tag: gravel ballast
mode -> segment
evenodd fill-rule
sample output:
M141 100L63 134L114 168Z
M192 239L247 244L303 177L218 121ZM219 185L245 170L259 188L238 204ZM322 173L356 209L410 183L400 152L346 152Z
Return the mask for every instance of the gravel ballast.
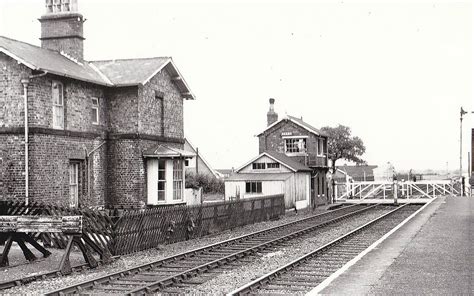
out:
M213 278L203 284L196 286L192 289L187 290L183 293L193 295L199 294L212 295L220 295L228 293L235 289L252 281L257 278L290 262L324 245L354 229L390 211L392 209L379 209L362 215L359 215L349 220L342 221L333 225L330 229L326 229L322 231L317 231L307 235L303 238L293 240L282 245L283 247L266 252L262 252L259 256L254 256L250 263L238 266L231 270L224 270L220 275L215 274Z
M46 280L36 281L24 286L15 287L4 291L0 291L0 293L17 294L41 294L67 286L128 268L148 263L211 244L236 237L301 219L312 215L327 212L322 206L314 211L300 211L296 213L292 211L288 212L280 220L263 222L245 226L213 235L167 245L160 245L153 249L122 256L112 263L92 270L86 270L80 273L74 273L70 275ZM0 268L0 282L6 281L34 274L55 270L59 266L59 262L64 250L51 249L53 255L47 258L31 263L16 263L24 260L22 253L14 246L15 251L10 254L10 263L19 265L5 268ZM73 265L83 263L80 252L72 252L71 256Z
M230 268L217 272L213 272L211 277L207 275L210 280L189 290L182 292L188 294L207 294L220 295L229 292L258 277L303 255L308 252L329 242L341 235L389 211L389 209L379 209L363 215L359 215L350 220L340 222L330 228L323 231L318 231L304 237L283 244L277 249L261 253L249 259L244 259L245 263L233 264L235 268ZM264 222L246 226L212 236L166 245L161 245L156 248L121 257L113 263L109 265L59 278L34 282L26 286L16 287L2 292L14 294L37 294L44 293L121 270L161 259L187 251L232 238L304 218L317 212L298 213L290 212L283 218L277 221ZM17 273L16 268L9 268L13 273ZM15 278L22 276L20 272Z

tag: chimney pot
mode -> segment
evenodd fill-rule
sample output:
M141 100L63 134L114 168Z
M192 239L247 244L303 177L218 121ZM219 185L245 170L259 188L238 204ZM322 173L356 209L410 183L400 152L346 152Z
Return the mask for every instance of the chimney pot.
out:
M272 124L277 121L278 121L278 115L274 110L274 104L275 100L274 98L270 98L269 100L270 106L269 105L269 110L267 113L267 126L271 125Z
M59 52L63 52L79 61L83 60L83 40L85 39L83 36L83 25L84 19L82 15L77 12L77 0L45 0L46 6L46 12L39 20L41 24L41 47Z

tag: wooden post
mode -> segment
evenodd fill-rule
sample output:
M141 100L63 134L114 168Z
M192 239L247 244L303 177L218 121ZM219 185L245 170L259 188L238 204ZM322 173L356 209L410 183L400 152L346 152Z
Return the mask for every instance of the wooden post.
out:
M393 184L394 188L393 195L394 193L394 204L398 204L398 184L397 180L394 180Z

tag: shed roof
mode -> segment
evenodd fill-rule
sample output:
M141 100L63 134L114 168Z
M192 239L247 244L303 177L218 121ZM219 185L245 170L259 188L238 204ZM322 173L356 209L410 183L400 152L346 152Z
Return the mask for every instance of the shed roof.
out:
M292 168L297 171L312 171L310 168L298 162L284 154L272 151L265 151L266 154L280 162Z
M230 177L224 180L226 181L283 181L289 178L294 174L292 173L238 173L228 176Z
M295 172L304 171L312 171L309 167L305 166L289 157L284 154L270 151L265 151L253 159L237 169L236 172L240 171L242 169L248 165L259 159L264 156L266 156L283 165L291 170Z

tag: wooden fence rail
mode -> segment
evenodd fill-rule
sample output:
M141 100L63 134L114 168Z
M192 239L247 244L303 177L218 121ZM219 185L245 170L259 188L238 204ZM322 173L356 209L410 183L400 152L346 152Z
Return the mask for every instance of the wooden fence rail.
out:
M62 207L54 205L49 205L38 202L31 202L27 205L22 201L0 201L0 206L3 210L0 214L5 215L39 215L62 216L75 216L79 215L83 216L83 234L93 241L101 250L110 252L109 244L112 238L113 223L111 218L106 214L96 210L88 209L79 209ZM61 248L66 248L68 241L66 234L55 232L40 232L32 235L37 239L41 239L45 245Z
M27 207L24 202L6 201L0 201L0 214L5 215L83 215L83 233L102 249L107 249L114 255L123 255L155 247L159 245L200 237L209 234L249 224L276 218L285 214L284 195L273 195L251 199L244 199L235 201L191 206L160 207L145 209L136 209L124 211L118 219L102 211L87 209L72 209L32 202ZM66 248L67 238L61 233L50 232L36 235L47 244L62 248Z

